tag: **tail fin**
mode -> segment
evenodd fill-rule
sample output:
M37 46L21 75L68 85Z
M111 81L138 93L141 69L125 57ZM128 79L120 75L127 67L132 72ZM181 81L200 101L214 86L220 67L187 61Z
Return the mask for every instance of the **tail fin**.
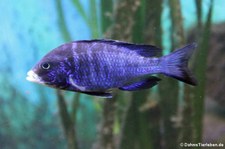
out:
M163 74L177 79L188 84L193 85L197 85L197 81L194 77L191 72L188 68L188 61L197 45L196 43L192 43L180 49L179 49L172 53L168 55L162 57L161 65L163 69Z

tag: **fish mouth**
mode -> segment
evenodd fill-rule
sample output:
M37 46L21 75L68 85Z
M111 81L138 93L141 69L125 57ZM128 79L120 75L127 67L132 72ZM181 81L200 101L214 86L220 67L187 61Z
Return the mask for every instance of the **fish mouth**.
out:
M41 79L34 71L31 70L27 72L27 75L26 80L30 81L31 82L40 83L38 84L43 84L43 81Z

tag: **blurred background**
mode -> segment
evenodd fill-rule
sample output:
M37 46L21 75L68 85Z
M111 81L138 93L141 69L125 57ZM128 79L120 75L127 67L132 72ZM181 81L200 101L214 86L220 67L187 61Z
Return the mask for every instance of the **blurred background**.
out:
M224 10L225 2L221 0L104 0L48 0L44 1L28 0L0 0L0 85L0 149L48 149L52 148L59 149L152 149L160 148L169 149L182 148L179 143L196 143L203 142L225 144L225 94L224 90L225 86L225 15ZM199 82L198 87L191 87L167 77L159 76L163 79L158 86L151 89L138 92L121 92L112 99L104 99L72 92L63 92L33 83L25 80L27 71L50 50L68 41L99 38L107 38L137 43L153 44L163 49L162 56L190 42L198 42L198 47L191 61L190 66Z

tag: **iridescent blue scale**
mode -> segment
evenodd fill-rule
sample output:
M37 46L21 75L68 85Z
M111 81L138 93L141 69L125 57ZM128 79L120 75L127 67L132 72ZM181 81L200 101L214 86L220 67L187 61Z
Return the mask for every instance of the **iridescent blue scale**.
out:
M156 56L162 51L158 48L150 45L141 45L111 40L84 40L82 41L75 41L62 45L48 53L28 74L33 76L26 77L28 80L41 83L53 87L68 90L80 92L92 95L108 97L113 96L108 91L114 88L118 88L122 90L134 91L137 90L150 88L158 83L160 79L150 75L161 73L192 85L196 85L196 81L188 69L187 64L188 60L193 52L193 50L196 46L196 44L191 44L166 56L158 58ZM46 64L51 67L41 68L42 64Z

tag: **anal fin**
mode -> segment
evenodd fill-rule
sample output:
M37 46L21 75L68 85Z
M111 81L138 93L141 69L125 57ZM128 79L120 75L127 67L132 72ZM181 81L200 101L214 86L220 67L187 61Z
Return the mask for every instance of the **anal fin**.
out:
M158 83L161 79L157 77L153 76L149 77L146 79L133 83L129 84L130 85L126 85L124 86L119 88L120 90L131 91L135 91L139 90L146 89L150 88L158 84Z

